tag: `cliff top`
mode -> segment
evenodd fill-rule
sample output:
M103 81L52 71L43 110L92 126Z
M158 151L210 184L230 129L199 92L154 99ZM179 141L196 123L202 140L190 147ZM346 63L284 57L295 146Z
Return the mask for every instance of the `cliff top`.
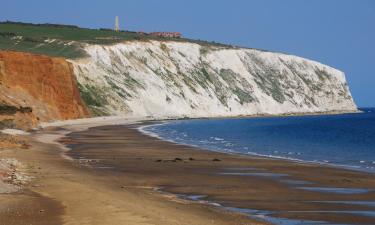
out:
M211 42L184 38L164 37L157 36L141 32L124 31L116 32L114 30L102 28L98 29L81 28L73 25L49 24L37 24L7 21L5 22L0 22L0 50L9 50L29 52L38 54L42 54L67 58L76 58L83 57L85 53L82 48L82 44L113 44L125 41L147 41L151 40L166 41L188 42L208 46L215 46L233 48L234 46Z

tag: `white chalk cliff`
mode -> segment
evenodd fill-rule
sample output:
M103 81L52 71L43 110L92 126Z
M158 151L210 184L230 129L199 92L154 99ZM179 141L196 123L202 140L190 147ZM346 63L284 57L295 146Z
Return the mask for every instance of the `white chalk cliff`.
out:
M299 57L285 54L242 48L236 48L202 45L187 42L134 41L113 45L88 45L84 48L89 57L78 60L71 60L83 99L92 111L97 115L117 115L164 118L233 116L263 114L269 114L343 112L356 111L357 109L350 92L343 72L317 62Z

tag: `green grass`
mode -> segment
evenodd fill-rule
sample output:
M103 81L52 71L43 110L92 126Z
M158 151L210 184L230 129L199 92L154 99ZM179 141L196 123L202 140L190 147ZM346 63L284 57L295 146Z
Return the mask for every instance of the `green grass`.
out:
M64 41L74 41L97 44L109 44L117 42L121 40L133 40L145 38L149 35L144 35L133 32L124 31L120 32L116 32L112 30L96 29L81 28L72 26L62 26L64 25L56 26L47 24L43 25L21 23L5 22L0 24L0 32L3 33L7 32L12 33L17 35L36 39L43 38L56 39Z
M86 104L90 106L100 107L104 105L103 103L106 103L105 99L98 95L97 96L97 92L94 87L88 86L83 87L81 84L78 84L81 95Z
M75 58L84 57L85 53L82 48L82 43L95 44L99 44L103 45L108 44L113 44L125 41L147 41L151 40L189 42L199 44L205 46L214 46L230 48L233 46L211 42L181 38L164 38L136 32L124 31L116 32L110 29L96 29L80 28L76 26L68 25L44 24L37 24L14 22L0 22L0 50L10 50L27 52L67 58ZM56 40L52 42L48 42L48 40Z
M49 44L44 42L44 40L37 40L23 39L16 41L13 39L1 36L0 37L0 50L6 50L19 51L28 52L36 54L40 54L68 58L77 58L85 56L85 52L77 45L72 45L68 46L63 42L53 43Z
M229 69L221 69L219 73L219 75L222 79L226 81L226 82L229 86L230 91L235 95L236 95L241 105L245 103L250 103L256 101L256 99L252 96L252 92L248 90L252 90L252 87L248 81L237 74L233 71ZM237 86L240 84L246 89L242 89Z
M329 74L326 70L316 69L315 72L318 76L321 81L323 81L331 76Z

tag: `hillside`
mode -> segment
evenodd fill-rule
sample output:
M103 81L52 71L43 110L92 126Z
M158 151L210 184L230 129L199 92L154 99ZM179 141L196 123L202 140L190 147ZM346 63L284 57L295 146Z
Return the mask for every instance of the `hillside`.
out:
M127 31L116 32L110 29L94 29L82 28L71 25L47 24L37 24L14 22L0 22L0 50L11 50L27 52L67 58L78 58L86 56L85 52L82 48L87 44L109 45L127 41L147 41L151 40L168 41L189 42L204 45L230 46L213 42L208 42L199 40L195 40L183 38L169 38L153 36L145 33L142 33Z
M117 32L106 29L87 29L64 25L42 24L31 24L7 22L0 24L0 49L33 53L29 54L23 53L11 60L8 58L15 54L10 51L3 51L0 60L0 67L3 79L19 75L21 79L13 79L11 86L24 88L24 96L22 100L15 90L8 99L17 99L17 103L9 106L20 107L29 107L36 117L47 121L91 116L113 115L164 118L205 117L295 114L313 113L352 112L357 110L343 72L314 61L290 55L180 38L161 38L145 34L125 31ZM1 88L10 87L7 83L1 82ZM41 80L46 81L42 87L38 86ZM35 108L35 99L39 100L39 106ZM63 97L65 88L70 95ZM23 82L25 78L33 82ZM63 105L55 103L63 101ZM58 79L69 79L64 81Z

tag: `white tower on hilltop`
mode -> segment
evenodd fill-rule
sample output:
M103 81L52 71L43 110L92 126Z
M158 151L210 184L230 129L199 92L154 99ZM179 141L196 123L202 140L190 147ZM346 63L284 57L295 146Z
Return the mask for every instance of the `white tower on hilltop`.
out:
M115 31L118 32L120 30L119 25L119 18L117 15L115 18Z

